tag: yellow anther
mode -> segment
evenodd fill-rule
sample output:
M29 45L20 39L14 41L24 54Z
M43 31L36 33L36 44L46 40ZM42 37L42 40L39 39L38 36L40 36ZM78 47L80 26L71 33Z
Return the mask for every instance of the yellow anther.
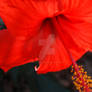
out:
M86 92L85 89L87 86L88 88L92 88L92 77L89 76L87 75L87 72L85 72L82 66L78 66L79 67L79 71L78 71L80 73L80 76L78 77L78 74L76 72L74 72L74 69L72 70L74 73L72 77L72 79L75 86L75 85L77 90L79 90L79 92ZM80 79L83 78L83 80ZM84 83L82 84L82 82ZM76 66L77 67L77 66ZM83 81L84 81L84 82Z

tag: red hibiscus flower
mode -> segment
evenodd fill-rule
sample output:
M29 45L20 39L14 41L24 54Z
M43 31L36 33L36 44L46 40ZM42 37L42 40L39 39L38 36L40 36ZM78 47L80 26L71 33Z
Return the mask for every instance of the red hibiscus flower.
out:
M92 0L0 0L0 15L4 22L8 30L4 30L0 31L0 68L2 68L5 72L12 68L13 67L17 66L31 62L38 60L39 60L39 67L37 68L37 72L40 73L44 73L57 71L62 70L67 68L71 65L73 64L76 71L77 72L79 71L76 65L75 61L77 61L83 54L89 50L91 51L92 49ZM79 80L83 80L82 85L84 86L85 92L88 92L88 88L86 84L85 86L85 82L82 78ZM79 77L81 73L77 73L77 77Z
M73 62L73 58L75 62L76 61L86 52L89 50L92 50L92 0L0 0L0 15L4 22L8 30L4 30L0 31L0 68L4 69L5 72L12 68L13 67L17 66L31 62L38 60L39 60L39 66L37 70L38 73L44 73L62 70L68 68Z

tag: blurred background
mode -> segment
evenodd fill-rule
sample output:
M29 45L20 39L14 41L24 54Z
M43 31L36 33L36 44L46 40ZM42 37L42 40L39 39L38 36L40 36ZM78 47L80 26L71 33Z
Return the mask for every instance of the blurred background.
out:
M71 67L66 70L61 71L57 72L49 73L45 74L37 75L34 69L34 66L39 64L37 63L39 62L34 62L36 63L29 63L21 66L15 67L10 70L6 73L1 69L0 70L0 92L78 92L75 88L75 87L72 82L71 77L72 77L72 73L69 71L71 71ZM91 52L87 52L83 57L78 60L78 65L83 65L85 70L88 72L88 75L92 76L92 54ZM2 19L0 17L0 31L3 31L3 29L7 29L7 28L4 23Z

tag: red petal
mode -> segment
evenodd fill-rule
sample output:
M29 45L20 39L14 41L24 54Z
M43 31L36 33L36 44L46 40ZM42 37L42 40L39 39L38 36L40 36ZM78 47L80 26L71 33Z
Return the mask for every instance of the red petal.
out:
M53 46L56 50L55 54L51 56L49 55L48 55L44 58L42 62L38 68L37 72L40 73L45 73L49 72L56 71L68 68L71 64L72 60L70 60L69 55L70 57L69 52L75 61L79 59L85 52L89 50L91 51L92 49L92 20L91 22L92 18L92 1L90 0L85 0L82 2L80 1L77 6L78 7L75 7L75 3L73 3L72 7L70 2L69 1L67 5L70 3L70 5L67 9L66 8L67 12L63 12L63 17L62 15L57 17L57 21L59 25L60 29L61 27L61 32L59 32L56 30L56 33L57 35L60 39L56 38L57 45L55 47L55 43ZM68 47L67 48L67 49L64 48ZM59 49L63 48L62 49L62 50ZM69 53L67 51L68 49ZM55 28L57 29L59 28ZM61 41L59 40L61 39ZM90 8L87 8L88 7Z
M47 35L48 37L48 39L44 40L48 42L43 45L46 47L43 47L42 51L38 54L42 56L39 57L40 63L40 65L37 70L37 73L42 73L53 72L63 70L63 69L67 69L72 63L72 61L71 56L73 55L74 60L78 60L86 51L86 50L78 46L71 36L72 35L69 35L64 29L63 31L63 26L60 26L59 24L60 30L62 32L58 32L58 28L56 31L55 29L55 25L51 24L52 23L51 20L48 20L47 25L46 23L44 27L43 25L43 28L44 32L42 35L44 39L44 34L46 31L48 34L48 31L53 32ZM59 22L58 20L54 22ZM64 17L60 17L61 19ZM54 34L54 38L53 36ZM56 25L57 27L57 24ZM72 31L72 28L71 29Z
M0 32L0 68L2 68L5 72L12 68L16 66L22 65L30 62L37 61L37 58L34 56L30 55L30 54L27 49L28 45L27 47L28 41L26 42L25 38L21 37L23 38L19 37L21 38L15 38L10 34L9 33L7 30L3 30L1 31ZM32 49L32 46L30 46L30 49Z
M34 60L38 57L37 52L39 51L39 47L37 51L35 45L37 39L38 42L38 35L35 39L35 37L39 32L40 27L42 22L46 17L50 17L53 16L55 10L54 9L54 4L53 0L51 1L43 1L23 0L9 0L11 1L5 0L0 0L0 15L2 18L8 30L6 31L1 31L0 34L0 63L2 69L3 67L4 71L6 71L13 67L24 64L30 62Z
M63 0L62 3L58 4L60 7L56 6L54 9L55 2L53 2L49 0L45 1L39 0L39 2L30 0L31 1L25 0L15 0L13 3L13 0L10 1L6 0L4 1L8 3L0 3L0 14L6 25L8 29L8 32L4 31L1 32L0 41L0 60L1 68L2 68L6 71L11 68L16 66L30 62L31 60L35 58L39 58L40 62L40 65L37 71L39 73L44 73L48 72L57 71L68 68L72 63L69 53L67 51L68 49L71 54L75 60L79 59L88 49L91 50L92 48L92 41L91 43L92 38L91 34L92 26L91 28L92 22L91 23L92 17L92 1L90 0L80 0L82 1L76 0L77 3L73 3L76 1L72 0ZM66 17L60 16L57 17L57 21L62 32L63 33L59 33L55 27L50 20L46 22L41 26L43 19L57 15L61 9L61 8L60 4L62 5L62 9L61 13ZM50 48L49 49L49 44L48 42L52 43ZM44 40L48 41L44 45ZM60 34L61 35L63 36L61 38Z

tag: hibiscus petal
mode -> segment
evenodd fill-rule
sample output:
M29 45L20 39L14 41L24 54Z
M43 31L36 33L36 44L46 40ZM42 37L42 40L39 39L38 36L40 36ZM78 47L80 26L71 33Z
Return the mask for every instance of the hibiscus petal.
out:
M84 0L83 2L79 2L79 3L75 8L75 4L74 2L71 7L71 4L69 1L67 5L69 5L70 3L70 6L66 6L69 8L65 9L65 12L62 12L62 15L56 17L56 21L54 21L52 22L55 22L54 27L56 26L57 27L55 32L55 33L59 38L58 40L56 37L57 46L55 46L55 43L53 46L58 52L55 52L55 54L51 56L49 55L46 56L38 68L37 72L40 73L44 73L54 71L56 71L68 68L71 65L72 59L69 58L69 56L71 57L72 55L72 57L75 61L79 59L82 55L89 50L91 51L92 49L92 20L91 22L92 18L92 1L90 0ZM59 52L60 50L61 47L62 49L62 53ZM59 27L58 28L57 26L56 22L57 22ZM64 58L64 57L66 57L65 61ZM58 29L59 28L60 31L58 31ZM66 0L68 1L70 0ZM59 47L59 51L58 49ZM87 8L88 7L90 8Z
M2 32L3 36L0 37L0 44L2 49L1 52L1 57L0 57L2 62L0 63L2 68L6 71L12 67L27 63L32 61L32 59L39 58L40 62L40 65L37 70L38 73L44 73L48 72L57 71L68 68L72 63L71 58L71 54L74 59L75 60L79 59L88 49L91 50L91 22L92 18L91 13L92 7L91 9L92 1L90 0L80 0L82 1L77 0L73 1L74 0L64 0L61 2L60 0L53 2L53 0L47 0L45 1L41 0L37 1L29 0L31 1L25 0L17 0L13 1L3 0L8 3L2 3L0 7L0 14L6 25L8 29L8 31L6 32ZM56 21L54 23L53 18L43 22L44 18L50 18L61 13L62 15L56 17ZM87 5L90 9L85 8ZM1 39L5 39L2 42ZM6 46L3 47L4 43ZM57 23L59 24L57 26L56 22ZM0 2L4 2L2 0ZM62 6L59 5L61 4ZM58 30L59 27L59 32Z
M8 29L8 31L9 31L15 36L33 36L39 31L37 31L39 28L42 22L45 18L54 16L55 12L57 12L58 9L57 4L57 0L56 1L50 0L8 0L10 1L6 0L0 0L0 15Z
M27 41L26 43L25 38L21 37L23 38L19 37L21 38L16 38L16 39L6 30L1 30L0 33L0 68L1 68L6 72L10 69L16 66L22 65L30 62L37 61L37 58L36 57L32 57L32 55L30 55L30 53L26 51L27 49L26 50ZM32 48L32 47L33 46L29 47Z
M9 0L11 1L5 0L0 0L0 15L4 22L7 28L7 30L2 30L0 33L0 60L1 68L5 70L3 71L8 71L10 68L27 63L31 62L32 61L37 61L35 60L38 56L37 52L39 52L40 47L37 51L36 49L37 45L35 47L35 45L38 40L39 36L38 37L40 27L42 22L46 17L50 17L53 16L55 9L55 2L49 0L47 1L38 0L40 1L26 0ZM36 37L35 37L36 35L38 36Z
M65 30L66 33L67 31L70 36L71 34L71 36L77 45L82 48L86 50L86 51L88 50L92 51L92 1L90 0L85 0L81 2L81 0L79 4L76 8L74 8L69 12L66 14L64 14L64 18L59 18L58 16L59 23L61 26L63 30Z
M74 61L75 60L77 60L87 51L77 45L76 43L71 36L72 35L70 35L63 30L61 26L57 24L55 24L59 22L57 19L59 18L57 17L56 21L51 21L53 20L51 19L49 19L47 23L43 25L42 30L44 30L43 35L42 33L42 37L43 39L46 31L48 34L47 35L47 37L45 39L45 43L43 43L45 47L42 47L42 51L41 49L39 53L38 53L39 55L40 65L37 70L37 73L42 73L53 72L62 70L68 68L72 63L72 58L71 58L73 54ZM57 26L58 25L60 29L60 32L58 32L59 28L58 30L55 26ZM50 32L52 33L49 33L48 32L48 30ZM60 16L58 17L62 18L64 17L60 17ZM53 22L54 22L56 23L54 24Z

